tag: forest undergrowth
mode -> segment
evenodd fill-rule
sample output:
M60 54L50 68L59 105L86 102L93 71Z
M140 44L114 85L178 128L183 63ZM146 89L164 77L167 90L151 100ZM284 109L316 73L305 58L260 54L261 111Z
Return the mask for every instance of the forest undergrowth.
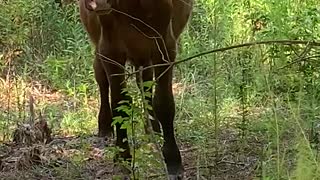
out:
M178 61L205 51L251 42L271 40L286 40L310 42L305 44L280 44L270 43L250 46L208 54L175 66L173 88L176 104L175 128L186 172L186 179L320 179L319 155L320 145L320 47L312 45L312 42L320 42L320 3L316 0L284 0L280 1L260 0L196 0L192 17L179 43ZM117 150L111 142L104 142L95 136L97 129L97 117L99 102L97 85L94 79L92 66L93 50L80 22L76 3L64 4L61 8L53 1L25 0L0 1L0 143L0 179L112 179L113 170L112 157ZM129 141L134 144L135 158L135 175L137 179L164 179L163 163L154 145L148 142L140 123L137 127L134 134L131 130ZM52 140L49 144L37 143L19 145L12 143L17 131L17 127L28 129L26 125L34 121L46 121L51 129ZM134 115L131 119L141 122L144 117L140 95L133 78L129 78L127 91L134 100L130 108Z

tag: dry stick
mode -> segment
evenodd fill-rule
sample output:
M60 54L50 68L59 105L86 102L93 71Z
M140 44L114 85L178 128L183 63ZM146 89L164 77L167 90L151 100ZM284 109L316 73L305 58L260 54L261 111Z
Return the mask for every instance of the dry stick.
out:
M4 136L3 141L5 141L7 137L7 136L9 133L9 124L11 120L10 118L12 117L10 115L11 111L10 113L11 108L10 110L11 96L10 92L11 86L11 79L10 77L11 73L10 75L11 69L11 60L9 60L8 65L9 66L6 78L6 80L8 83L8 88L7 93L8 97L7 108L7 125L3 127L8 129L6 129L6 133L4 133Z
M160 33L146 23L141 20L137 18L135 18L125 13L123 13L127 16L136 20L137 20L145 25L155 32L158 36L159 37L155 37L149 36L146 34L141 30L139 28L132 24L133 27L143 35L148 38L150 39L154 39L158 49L161 55L161 59L167 63L171 65L169 67L165 69L165 71L161 73L159 77L156 78L156 82L172 67L170 59L168 60L166 60L164 55L162 51L158 41L156 40L160 38L163 44L163 46L167 56L167 58L169 58L169 54L167 49L163 38ZM171 24L172 26L172 22L170 22Z
M310 49L314 46L320 46L320 42L312 41L291 40L290 40L269 40L265 41L261 41L245 43L226 47L222 48L219 48L207 51L202 52L197 54L178 61L165 63L161 64L157 64L149 66L143 68L127 74L113 74L110 76L117 76L126 75L130 76L134 74L139 73L139 71L142 71L158 67L161 67L168 66L164 72L159 76L156 79L155 83L171 68L176 65L182 63L193 60L195 58L214 53L218 52L222 52L234 49L251 46L266 44L273 44L292 45L296 45L298 44L303 45L307 45L311 48Z
M302 53L298 54L294 51L297 57L298 56L297 58L296 58L290 63L279 68L277 69L282 69L286 67L290 66L298 62L308 59L308 58L305 57L311 50L312 47L308 44L307 45Z
M177 61L173 64L179 64L188 61L192 60L192 59L217 52L221 52L244 47L252 46L266 44L273 44L292 45L298 45L296 44L305 45L316 46L320 46L320 42L312 41L293 40L268 40L264 41L261 41L251 42L235 45L222 48L219 48L203 52L189 57L179 61Z
M24 90L23 95L23 102L22 100L23 108L23 119L22 119L24 123L26 119L26 106L25 105L27 100L26 99L26 95L27 91L28 90ZM24 88L26 89L26 87Z
M158 77L157 77L156 81L157 81L174 65L171 65L170 59L168 60L166 60L164 55L161 49L158 41L157 40L157 39L161 39L161 41L163 44L164 49L167 56L167 58L169 58L169 54L165 44L165 42L161 34L151 26L140 19L132 16L124 12L113 9L115 11L124 15L141 23L152 30L153 31L158 35L158 37L154 36L149 36L146 34L136 26L132 24L133 27L144 36L150 39L154 39L158 49L161 55L162 59L162 60L166 62L166 64L169 64L169 67ZM137 70L136 72L137 74L139 70ZM117 74L115 74L111 76L115 76ZM127 74L130 76L133 74L129 74ZM136 73L132 73L134 74Z
M292 52L293 50L293 53L297 56L299 56L299 54L295 48L291 45L289 47Z
M184 0L178 0L181 2L190 7L192 7L192 4L194 3L189 3Z
M130 15L124 12L117 10L113 8L111 9L116 12L126 16L141 23L147 27L155 33L157 34L159 39L161 39L162 43L163 43L165 52L168 58L169 56L168 51L165 45L165 42L161 34L151 26L140 19ZM162 51L159 52L163 53ZM166 61L165 59L164 61Z
M311 50L312 46L311 48L310 44L307 44L306 47L305 47L303 52L298 55L297 54L298 58L302 58L306 56Z
M16 97L15 95L16 99L16 102L18 110L18 118L21 119L21 112L22 110L21 109L22 105L20 103L20 96L18 91L19 91L18 83L17 82L16 78L14 78L16 83L15 84Z
M136 26L132 24L131 24L134 28L144 36L148 38L149 39L154 39L158 49L161 55L163 61L167 62L168 63L169 61L165 59L165 57L162 51L161 50L160 46L157 40L157 39L161 39L161 37L151 36L149 36L146 34ZM168 52L167 53L168 55Z
M104 59L100 59L103 61L117 66L126 71L127 71L125 67L126 66L124 66L121 64L117 62L117 61L103 55L104 54L96 53Z
M117 60L114 60L99 53L96 54L100 56L104 59L100 59L103 61L117 66L118 67L119 67L123 70L127 72L129 73L127 74L130 74L130 70L129 72L125 67L126 66L124 66L116 61ZM126 80L127 80L133 75L128 75L128 77L122 82L121 83L121 84L126 82ZM126 73L123 73L123 75L126 75ZM113 76L112 74L111 76Z
M314 59L316 58L320 58L320 55L315 55L317 56L311 56L307 57L299 58L294 59L292 62L287 65L285 65L276 69L276 70L280 70L292 65L298 63L302 61L315 61L320 62Z
M143 123L148 126L144 129L146 129L148 134L150 134L151 138L151 141L155 141L153 143L155 144L156 148L160 155L163 165L165 174L168 180L169 178L169 177L166 164L165 165L164 157L161 150L160 145L157 143L154 132L153 131L150 119L149 120L148 114L147 103L145 99L144 89L143 78L143 68L141 65L139 68L140 73L139 78L140 89L141 93L143 110L144 112L144 116L146 123Z
M265 40L267 41L262 41L250 42L236 45L220 48L215 49L202 52L186 58L178 61L160 64L153 65L149 66L143 68L143 70L146 70L157 67L172 66L189 61L190 61L198 57L204 56L210 54L218 52L222 52L234 49L251 46L267 44L273 44L292 45L310 45L311 47L316 46L320 46L320 42L314 41L293 40L292 40ZM140 72L139 71L139 70L126 74L114 74L111 76L130 75Z
M293 51L296 56L301 56L302 53L298 53L297 51L299 50L295 49L292 45L289 45L290 49ZM306 44L308 45L306 47L311 47L310 46L310 44ZM305 53L306 49L306 48L304 50ZM311 50L310 49L310 51L311 51Z
M34 102L34 99L31 93L30 92L29 99L30 117L29 121L30 125L33 124L34 124L35 118Z

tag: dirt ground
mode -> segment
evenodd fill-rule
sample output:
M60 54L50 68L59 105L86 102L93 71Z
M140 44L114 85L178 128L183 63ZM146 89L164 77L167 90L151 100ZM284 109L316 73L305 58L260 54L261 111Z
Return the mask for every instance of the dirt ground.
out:
M17 145L16 143L9 143L0 145L0 179L39 179L43 180L50 179L112 179L113 173L113 161L104 157L104 149L107 145L105 141L94 136L88 136L86 137L54 137L52 141L48 144ZM243 145L238 134L230 130L225 130L220 136L219 143L209 143L201 147L194 146L189 142L179 142L180 149L182 154L185 171L185 179L189 180L198 179L250 179L257 178L257 168L259 165L259 155L261 144L254 138L248 141ZM165 179L164 174L153 174L146 179ZM81 163L77 163L74 157L77 154L81 154ZM83 144L86 144L85 148Z

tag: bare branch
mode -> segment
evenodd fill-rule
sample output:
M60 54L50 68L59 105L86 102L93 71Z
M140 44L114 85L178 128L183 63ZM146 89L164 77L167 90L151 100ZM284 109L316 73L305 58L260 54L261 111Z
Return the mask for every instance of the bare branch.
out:
M96 54L102 57L101 61L102 60L103 61L117 66L124 70L126 70L125 66L124 66L121 64L117 62L117 61L103 55L103 54L98 53Z
M189 61L195 58L210 54L217 52L221 52L239 48L251 46L266 44L273 44L292 45L298 45L296 44L305 45L316 46L320 46L320 42L315 41L311 41L293 40L268 40L266 41L260 41L252 42L241 44L231 46L222 48L219 48L203 52L175 62L174 65L179 64L184 62Z
M299 57L295 59L290 63L281 67L277 68L277 70L280 70L290 66L294 64L298 63L302 61L313 60L311 59L319 58L320 56L318 55L316 56L303 57Z
M167 48L164 40L162 35L155 29L151 26L140 19L130 15L124 12L117 10L113 8L112 11L114 11L121 14L126 16L132 19L141 23L147 27L155 33L158 37L155 38L155 40L160 39L163 45L163 47L167 57L169 58L169 56ZM148 36L143 32L135 26L133 24L133 27L141 33L141 31L143 35L146 35L146 37L150 37ZM166 62L171 60L165 60L165 58L162 59ZM163 56L163 53L160 49L160 52ZM158 46L158 42L156 42L157 44Z
M231 46L220 48L215 49L202 52L186 58L178 61L165 63L161 64L158 64L145 67L142 69L143 71L152 68L160 67L169 66L168 68L170 68L175 65L189 61L193 60L193 59L217 52L222 52L234 49L252 46L258 45L269 44L278 44L291 46L292 45L306 45L310 47L310 49L315 46L320 46L320 42L316 41L311 41L293 40L269 40L265 41L262 41L250 42ZM131 75L139 72L141 70L137 70L128 74L126 75ZM122 75L124 74L114 74L111 76L117 76Z

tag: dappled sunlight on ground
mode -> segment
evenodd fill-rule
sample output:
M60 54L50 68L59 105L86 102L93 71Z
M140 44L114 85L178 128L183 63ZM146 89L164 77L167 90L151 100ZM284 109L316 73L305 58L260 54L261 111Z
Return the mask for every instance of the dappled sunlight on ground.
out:
M65 93L51 89L37 81L27 82L17 78L10 80L0 79L0 111L5 113L2 113L0 115L5 121L1 121L1 128L5 130L0 133L0 139L7 138L4 140L8 140L8 135L10 136L12 130L19 124L27 122L31 120L44 119L49 123L55 134L62 134L66 136L74 135L78 133L87 132L93 132L97 123L96 119L98 107L98 99L94 97L81 98L68 95ZM1 134L3 133L10 133L8 134Z
M50 103L50 104L63 102L66 97L61 93L57 91L51 90L46 87L39 82L34 81L30 82L32 83L17 79L13 80L8 80L0 79L0 107L1 109L5 109L9 108L13 110L19 109L18 105L24 107L29 105L31 95L35 104L42 103Z

